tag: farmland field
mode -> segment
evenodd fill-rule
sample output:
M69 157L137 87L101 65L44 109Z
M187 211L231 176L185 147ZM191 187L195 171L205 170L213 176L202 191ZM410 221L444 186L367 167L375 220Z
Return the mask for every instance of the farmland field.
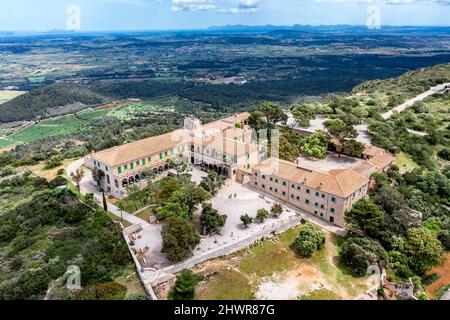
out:
M24 91L5 90L0 90L0 104L4 103L17 97L25 93Z
M48 119L32 125L23 130L4 139L0 139L0 148L4 148L20 144L30 143L43 138L73 133L78 130L80 126L88 123L94 119L101 117L109 112L108 111L100 110L94 110L90 109L76 115L69 115L56 118Z

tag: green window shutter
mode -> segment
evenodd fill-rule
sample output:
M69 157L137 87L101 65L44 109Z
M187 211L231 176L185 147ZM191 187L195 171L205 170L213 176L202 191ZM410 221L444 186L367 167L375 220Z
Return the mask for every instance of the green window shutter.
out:
M164 154L160 153L159 158L162 159L163 159L163 155Z
M131 169L134 169L134 163L131 163L130 166Z
M140 160L136 161L136 166L139 166L140 165L140 161L138 161Z
M151 162L151 157L148 157L148 162Z
M285 196L286 194L285 190L284 192L283 190L282 195Z
M124 170L127 170L128 169L128 165L124 165Z
M308 190L307 188L306 193L309 194L310 192L309 188Z
M171 150L171 154L173 157L174 154L174 150Z
M306 204L309 204L310 202L307 198L305 201Z
M334 213L335 212L335 208L331 208L331 212Z
M333 196L331 200L333 201L331 202L336 202L336 198L334 197Z
M283 186L286 186L287 185L285 181L283 182Z
M165 157L167 157L168 156L168 152L167 151L164 153Z
M120 167L118 167L118 174L121 174L122 172L122 168Z
M146 160L144 158L142 161L143 166L144 165L146 164Z

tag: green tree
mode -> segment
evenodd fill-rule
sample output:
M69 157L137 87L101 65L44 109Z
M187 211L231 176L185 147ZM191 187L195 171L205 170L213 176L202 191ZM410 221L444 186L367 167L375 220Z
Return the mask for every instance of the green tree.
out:
M193 300L195 296L195 290L196 286L202 277L195 274L189 269L184 269L177 275L175 285L171 290L168 296L169 300Z
M435 266L441 264L443 261L443 257L444 251L442 245L433 232L423 227L419 228L409 228L404 246L404 253L409 257L409 265L412 270L421 275L428 271Z
M210 234L216 231L224 226L227 220L227 215L220 215L218 211L217 210L213 208L211 204L204 204L203 207L200 220L202 228L205 232L206 234Z
M366 236L368 231L377 231L384 216L382 211L371 199L361 198L358 202L354 204L351 210L346 212L345 217L345 221L352 226L363 231Z
M351 139L353 140L348 140L343 143L343 152L348 155L359 157L361 155L365 148L364 144L358 141Z
M331 135L335 137L342 143L347 139L352 138L356 138L358 134L357 133L356 129L352 126L346 123L340 119L331 119L333 120L328 120L324 122L324 124L326 128Z
M316 115L314 107L310 105L304 104L306 105L295 105L291 108L291 112L293 117L295 121L293 127L297 126L297 125L301 127L306 128L310 126L310 121L314 119Z
M253 218L252 218L247 214L243 214L245 215L241 215L240 219L243 224L244 224L245 228L248 228L250 224L254 223L253 222Z
M312 157L317 159L325 157L327 153L328 149L328 140L326 136L325 132L324 132L320 130L316 132L311 136L307 138L306 139L302 147L302 151Z
M273 216L275 217L279 217L283 212L284 211L282 205L281 205L277 203L273 205L270 211Z
M80 184L84 176L84 170L81 168L77 168L75 172L73 172L70 174L71 178L75 183L78 190L79 192L80 190Z
M187 257L200 242L200 237L192 224L187 220L177 217L169 217L163 226L161 233L163 242L161 252L166 253L169 260L177 263Z
M108 206L105 194L106 193L102 192L103 208L103 209L106 213L108 210Z
M141 196L141 192L138 186L136 185L129 185L126 189L128 195L127 199L128 199L132 202L134 207L136 211L139 209L138 204Z
M188 212L190 220L193 218L193 214L197 207L199 205L210 199L213 196L201 187L193 186L193 185L189 187L187 186L175 191L170 198L170 202L179 204Z
M105 175L104 171L95 167L92 171L92 176L97 185L97 188L100 193L102 190L102 182Z
M306 221L301 227L299 234L294 241L292 245L293 249L302 257L309 257L315 252L321 249L325 243L326 237L324 233L317 227Z
M223 187L224 183L224 181L222 177L215 172L211 171L209 171L207 176L203 177L201 182L200 185L203 189L207 191L212 195L216 195L219 190Z
M340 257L343 262L354 272L359 275L365 275L369 266L375 263L378 263L383 266L388 262L388 256L385 250L381 245L366 238L358 238L354 237L348 239L343 245L340 252Z
M269 216L269 212L265 209L260 209L257 211L257 215L256 217L261 223L265 221L268 217Z
M288 120L288 116L284 113L282 107L279 105L274 103L266 102L262 102L257 108L258 112L259 110L263 115L267 123L273 126L280 122L285 124Z

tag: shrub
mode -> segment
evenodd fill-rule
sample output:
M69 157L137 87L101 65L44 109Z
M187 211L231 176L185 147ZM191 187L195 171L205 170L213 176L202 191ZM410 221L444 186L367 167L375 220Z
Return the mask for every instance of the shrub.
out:
M309 257L315 252L321 249L325 243L326 237L324 233L317 227L307 222L301 228L299 234L292 245L293 249L302 257Z
M247 214L245 214L241 216L240 219L246 228L248 228L249 225L253 223L253 218L252 218Z
M195 295L195 290L196 286L202 277L195 274L189 269L184 269L177 275L176 282L174 286L170 292L168 298L171 300L193 300Z
M265 209L259 209L257 212L257 216L256 216L258 220L262 223L263 222L268 218L269 214L269 212Z

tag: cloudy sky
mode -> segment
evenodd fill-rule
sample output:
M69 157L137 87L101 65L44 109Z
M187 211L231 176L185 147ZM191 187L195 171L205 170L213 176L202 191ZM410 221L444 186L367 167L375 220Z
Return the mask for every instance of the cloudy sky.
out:
M307 24L315 25L324 24L354 24L365 25L373 11L373 5L378 6L382 25L450 25L450 0L39 0L0 0L0 30L29 30L40 31L56 29L66 29L69 16L77 16L77 11L67 9L74 5L80 10L80 26L83 31L100 30L149 30L192 29L231 24L261 25L268 24L280 25Z

